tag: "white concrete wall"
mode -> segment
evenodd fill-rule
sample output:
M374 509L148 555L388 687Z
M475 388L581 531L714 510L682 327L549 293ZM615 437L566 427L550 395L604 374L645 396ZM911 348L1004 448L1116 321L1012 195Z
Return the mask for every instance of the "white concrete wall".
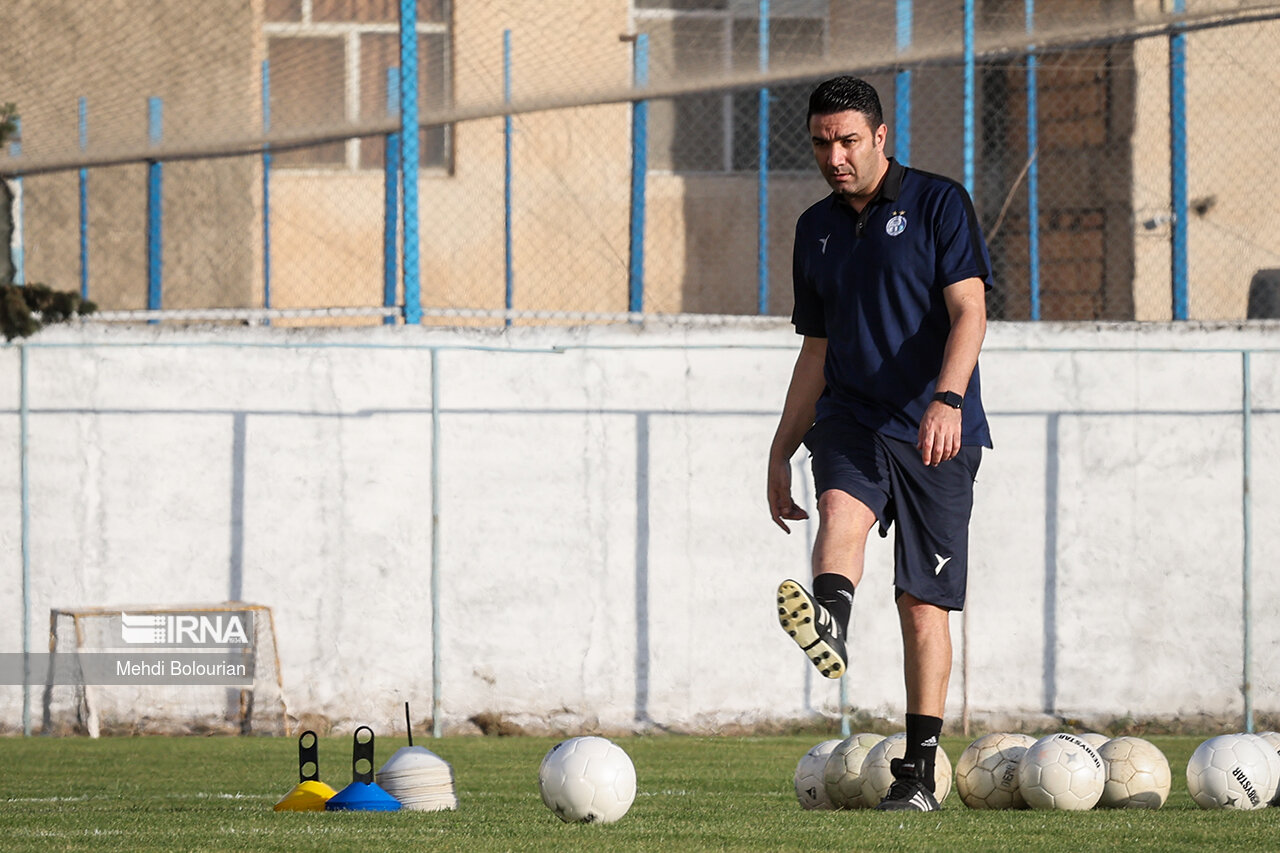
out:
M442 718L448 731L487 711L528 727L706 730L838 713L838 686L817 676L775 624L773 590L784 576L806 577L813 522L785 536L770 523L764 500L765 457L798 343L788 325L762 327L475 331L99 328L46 330L28 346L30 622L34 651L43 651L50 607L243 599L273 607L290 711L389 728L401 720L406 699L419 720L431 713L432 350L438 346ZM1242 702L1242 348L1252 348L1253 700L1258 713L1280 712L1278 568L1270 556L1280 548L1280 353L1274 328L1071 327L993 324L981 364L996 450L985 457L977 484L967 625L953 619L957 661L949 710L994 718L1240 715ZM900 649L891 589L890 541L874 538L855 610L848 703L873 715L902 713ZM0 572L0 652L21 650L20 353L13 345L0 350ZM22 687L0 687L0 725L20 724ZM806 461L796 458L796 499L814 504ZM144 709L180 719L190 708Z

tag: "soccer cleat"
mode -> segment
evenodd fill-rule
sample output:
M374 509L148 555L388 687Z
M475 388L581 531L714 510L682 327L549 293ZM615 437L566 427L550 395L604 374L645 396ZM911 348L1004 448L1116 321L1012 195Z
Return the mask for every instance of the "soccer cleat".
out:
M780 625L796 642L825 678L839 679L847 669L847 658L844 631L827 609L817 602L795 580L786 580L779 585L777 594L778 614Z
M877 810L937 811L942 808L933 793L927 785L917 766L902 759L891 759L890 768L895 779L886 795L876 807Z

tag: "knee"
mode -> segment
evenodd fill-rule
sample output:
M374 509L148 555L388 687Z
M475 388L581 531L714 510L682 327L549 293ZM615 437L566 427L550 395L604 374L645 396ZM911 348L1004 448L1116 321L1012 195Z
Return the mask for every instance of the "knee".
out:
M904 592L897 601L904 629L921 638L928 638L943 635L949 636L949 611L939 606L922 601Z
M827 490L820 494L817 501L817 506L820 516L825 519L831 518L840 514L841 507L848 498L848 496L834 490Z
M875 516L871 509L857 499L845 492L835 489L829 489L819 494L817 503L820 519L826 523L853 528L864 527L869 530L875 520Z

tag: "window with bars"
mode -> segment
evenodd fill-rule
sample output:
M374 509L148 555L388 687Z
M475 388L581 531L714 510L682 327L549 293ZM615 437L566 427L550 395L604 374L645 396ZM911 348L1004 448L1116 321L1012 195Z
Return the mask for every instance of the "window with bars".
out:
M265 0L263 27L269 64L271 126L274 130L337 127L344 123L384 118L398 110L399 18L399 0ZM418 80L420 109L448 105L451 93L449 11L448 0L418 0ZM347 170L380 169L384 163L384 141L380 138L362 138L277 153L273 162L281 167ZM452 135L450 126L424 128L419 135L422 166L446 170L452 165Z
M760 70L760 5L758 0L634 0L633 12L637 30L650 35L650 80L655 83L671 83L702 74L742 72ZM758 169L760 100L758 90L691 95L650 103L650 165L655 170L679 172L744 172ZM771 0L768 27L770 65L819 59L826 53L828 37L828 0ZM803 125L810 83L780 85L769 89L769 169L777 171L809 171L812 167L812 156Z

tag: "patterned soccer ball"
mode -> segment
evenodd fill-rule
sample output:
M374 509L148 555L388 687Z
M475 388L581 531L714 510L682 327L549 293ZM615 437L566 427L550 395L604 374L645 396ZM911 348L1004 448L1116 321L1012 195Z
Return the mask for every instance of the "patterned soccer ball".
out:
M1039 739L1023 754L1018 767L1019 789L1027 804L1033 809L1050 810L1087 810L1092 808L1101 797L1106 779L1106 770L1096 750L1076 734L1058 733Z
M546 806L565 822L611 823L626 815L636 795L636 776L633 763L624 750L606 738L593 736L566 739L553 747L541 762L538 779L541 796Z
M1097 751L1106 768L1106 779L1103 791L1097 805L1104 808L1135 808L1158 809L1167 801L1171 786L1171 771L1167 759L1157 746L1141 738L1126 736L1110 740Z
M1280 755L1280 732L1271 731L1258 732L1258 736L1268 743L1273 751ZM1280 783L1277 783L1277 792L1270 802L1270 806L1275 806L1280 805Z
M862 797L869 807L875 807L886 795L894 780L890 763L892 759L905 757L906 735L904 731L885 738L868 752L862 768L863 785ZM945 752L940 747L936 754L934 779L935 783L934 796L940 805L950 793L952 781L952 765Z
M796 767L793 779L795 792L800 805L807 810L829 810L833 807L825 789L823 775L828 756L841 741L837 738L821 742L810 749L799 761Z
M1269 738L1264 737L1261 733L1242 734L1243 737L1253 738L1262 751L1268 763L1268 773L1270 780L1270 784L1263 796L1269 804L1275 802L1280 788L1280 754L1276 750Z
M1268 761L1256 738L1243 738L1237 734L1228 734L1210 738L1199 745L1188 763L1186 771L1188 789L1194 801L1203 808L1212 809L1219 808L1249 810L1265 807L1268 803L1264 795L1270 786Z
M964 804L975 809L1021 809L1027 807L1019 789L1017 771L1019 762L1025 752L1037 740L1033 736L1019 733L992 733L978 738L964 751L956 765L955 788Z
M840 742L827 758L823 776L826 793L832 807L838 809L870 808L877 803L867 803L862 796L863 786L862 771L865 759L872 748L885 739L883 735L871 733L857 733Z

